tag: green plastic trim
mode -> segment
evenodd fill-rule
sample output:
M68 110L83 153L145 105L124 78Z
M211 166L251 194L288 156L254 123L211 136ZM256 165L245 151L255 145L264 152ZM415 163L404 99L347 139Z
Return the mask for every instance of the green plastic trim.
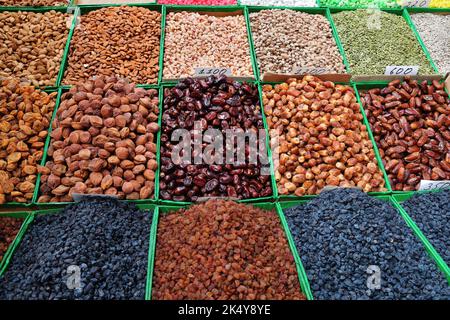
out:
M253 203L252 206L268 211L274 210L278 215L281 226L284 230L287 241L295 262L298 277L301 290L308 300L313 300L306 274L294 244L283 213L278 204L269 202L262 202L260 203ZM148 300L152 300L152 294L154 269L154 265L156 258L156 249L159 221L159 217L162 215L169 214L170 212L177 211L181 209L186 209L191 205L184 205L182 206L158 206L153 217L154 218L152 228L151 241L150 241L152 256L149 260L149 276L147 286L148 289L146 299Z
M421 46L427 58L435 72L435 73L440 74L440 72L433 60L430 53L429 52L419 33L412 20L406 7L403 11L403 16L412 30L417 40ZM443 77L446 74L442 74Z
M450 269L445 261L431 243L415 222L407 212L405 208L400 204L407 200L416 194L422 194L438 192L435 190L432 191L428 191L412 192L401 194L393 195L392 197L394 205L398 210L408 225L413 231L417 238L419 238L429 254L433 259L441 271L444 273L450 286Z
M257 61L257 58L255 49L255 45L253 39L251 28L251 23L249 13L249 7L245 5L244 13L246 24L248 38L249 42L250 52L251 63L252 65L253 71L256 81L260 81L261 77L260 74L259 65Z
M0 260L0 278L4 271L4 270L9 261L9 258L13 250L14 250L16 239L19 238L22 233L23 232L25 223L31 213L29 212L13 212L11 213L0 213L0 222L3 217L19 218L24 219L16 235L12 241L9 245L8 248L4 254L2 260Z
M350 64L346 56L346 54L343 46L338 33L334 20L331 14L331 11L327 8L326 12L326 16L329 22L332 29L333 36L334 38L340 53L343 60L343 62L346 68L347 73L351 75L352 71L351 72Z

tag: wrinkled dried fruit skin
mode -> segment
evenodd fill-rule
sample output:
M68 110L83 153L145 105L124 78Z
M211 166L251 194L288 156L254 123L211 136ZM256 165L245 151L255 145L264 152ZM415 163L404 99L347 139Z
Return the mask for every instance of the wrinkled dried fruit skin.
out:
M209 165L204 162L197 164L191 159L191 164L174 164L172 157L172 149L179 143L172 140L172 133L179 128L193 130L195 121L202 121L204 126L224 131L228 128L241 129L263 129L262 116L259 109L258 89L254 85L235 82L230 78L224 76L217 78L211 76L204 80L188 78L180 82L173 88L167 88L164 93L164 101L162 121L161 151L160 195L163 200L188 201L195 201L200 197L211 197L222 196L242 199L268 196L272 195L270 176L266 174L261 174L262 165L259 157L256 165L247 163L238 168L233 164L221 165ZM196 105L195 109L190 110L182 105ZM224 146L223 159L226 159L226 151ZM192 149L194 149L194 140L192 140ZM234 104L232 108L228 103ZM204 143L203 148L208 144Z
M9 80L3 80L0 87L0 204L8 202L31 202L37 178L37 167L41 162L43 155L43 150L56 100L57 92L47 93L36 89L32 86L20 85L15 81Z
M4 255L8 249L9 246L13 241L20 229L23 221L24 220L19 218L5 217L0 217L0 263L3 259Z
M211 200L193 207L162 215L159 222L154 272L152 298L158 300L201 299L212 300L252 300L259 299L282 300L305 299L301 291L293 258L276 212L259 209L254 207L223 200Z
M2 39L0 46L0 78L8 78L13 77L19 79L25 79L35 86L55 86L69 32L69 28L73 15L66 14L52 10L45 13L24 11L16 12L0 12L0 32Z
M62 95L61 102L52 126L51 138L46 166L38 170L42 171L39 202L55 202L72 201L73 193L104 194L115 195L121 199L148 199L153 195L156 165L156 133L159 129L157 122L159 112L158 105L158 92L154 89L135 88L135 84L112 77L101 76L73 87ZM101 116L110 116L108 109L112 100L119 103L112 111L114 116L124 118L123 127L116 124L109 126L100 125L106 120ZM154 128L154 132L139 132L139 126ZM136 174L130 177L127 171L137 167ZM129 178L127 186L116 179ZM139 193L142 187L145 190Z
M348 86L335 84L329 81L325 82L313 76L306 76L301 79L289 79L287 83L263 86L263 103L267 121L271 134L271 143L275 142L278 134L279 147L273 151L278 151L279 159L274 158L276 172L275 177L280 195L294 194L298 196L309 195L319 193L326 185L346 187L359 187L366 192L385 190L383 176L377 164L373 147L368 135L367 129L362 122L363 116L352 88Z
M444 89L444 85L434 81L430 85L425 81L421 83L417 81L406 78L404 82L393 80L386 88L375 88L361 94L363 105L378 147L393 190L400 191L409 191L418 189L421 180L450 180L450 100Z
M75 84L80 81L85 81L91 77L102 75L111 76L115 75L126 78L131 82L142 84L156 84L159 68L158 60L159 58L161 27L161 13L141 7L122 6L103 8L81 15L80 25L75 30L72 38L67 69L63 80L63 84Z

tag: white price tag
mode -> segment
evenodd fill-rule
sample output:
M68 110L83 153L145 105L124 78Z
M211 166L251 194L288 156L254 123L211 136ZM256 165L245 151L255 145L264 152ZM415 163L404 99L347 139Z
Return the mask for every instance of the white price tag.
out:
M399 76L406 75L417 75L419 70L419 66L387 66L385 70L385 75L395 75Z
M450 180L433 181L429 180L420 180L419 191L426 190L445 189L450 189Z
M293 69L293 74L300 75L306 74L317 75L330 73L330 70L326 68L318 67L298 67Z
M194 67L195 75L195 76L199 77L208 76L212 75L217 76L223 75L230 76L232 75L231 69L227 68L211 67L196 67L195 69Z
M406 7L418 7L425 8L429 7L431 0L403 0L403 6Z

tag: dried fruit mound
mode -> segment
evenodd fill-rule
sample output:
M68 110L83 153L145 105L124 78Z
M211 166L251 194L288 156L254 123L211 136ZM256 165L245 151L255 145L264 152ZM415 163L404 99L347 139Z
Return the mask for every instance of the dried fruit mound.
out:
M20 218L4 217L0 217L0 262L1 262L9 246L12 242L16 236L20 229L23 221L24 220Z
M148 260L149 235L151 222L150 213L136 209L135 205L115 200L95 198L68 206L61 213L38 215L25 234L4 275L0 280L0 300L7 300L48 300L71 299L91 300L110 299L131 299L144 300ZM77 284L77 273L80 280Z
M277 214L273 211L266 211L250 206L222 200L210 200L204 203L161 216L159 224L154 272L153 299L177 300L182 299L216 299L221 300L252 299L305 299L300 290L295 264Z
M285 210L287 220L310 283L314 298L321 300L354 300L358 299L385 300L395 300L402 299L411 300L450 299L450 288L444 275L426 251L421 241L417 238L398 212L387 202L369 196L358 190L342 188L323 192L307 204L294 207ZM378 286L376 279L381 280Z
M32 86L24 86L15 81L3 80L0 85L0 204L8 202L31 202L37 178L37 165L42 161L44 147L52 115L56 102L56 91L50 94L36 89Z
M84 194L105 194L117 196L121 199L133 200L150 198L154 191L155 171L157 167L156 154L156 133L159 129L158 122L158 90L138 88L124 80L113 77L100 76L95 79L74 86L61 96L61 102L52 125L51 140L45 167L38 167L41 174L40 196L37 202L71 202L73 193Z
M444 191L440 192L423 194L417 194L408 200L402 203L402 206L417 224L419 228L446 262L448 264L450 264L450 191Z

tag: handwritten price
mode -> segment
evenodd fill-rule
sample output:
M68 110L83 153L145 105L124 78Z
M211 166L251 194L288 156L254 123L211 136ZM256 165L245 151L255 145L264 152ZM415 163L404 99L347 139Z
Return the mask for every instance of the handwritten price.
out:
M230 76L232 75L231 70L232 69L227 68L207 67L198 67L200 68L195 68L195 76L208 76L212 75L217 76L223 75Z

